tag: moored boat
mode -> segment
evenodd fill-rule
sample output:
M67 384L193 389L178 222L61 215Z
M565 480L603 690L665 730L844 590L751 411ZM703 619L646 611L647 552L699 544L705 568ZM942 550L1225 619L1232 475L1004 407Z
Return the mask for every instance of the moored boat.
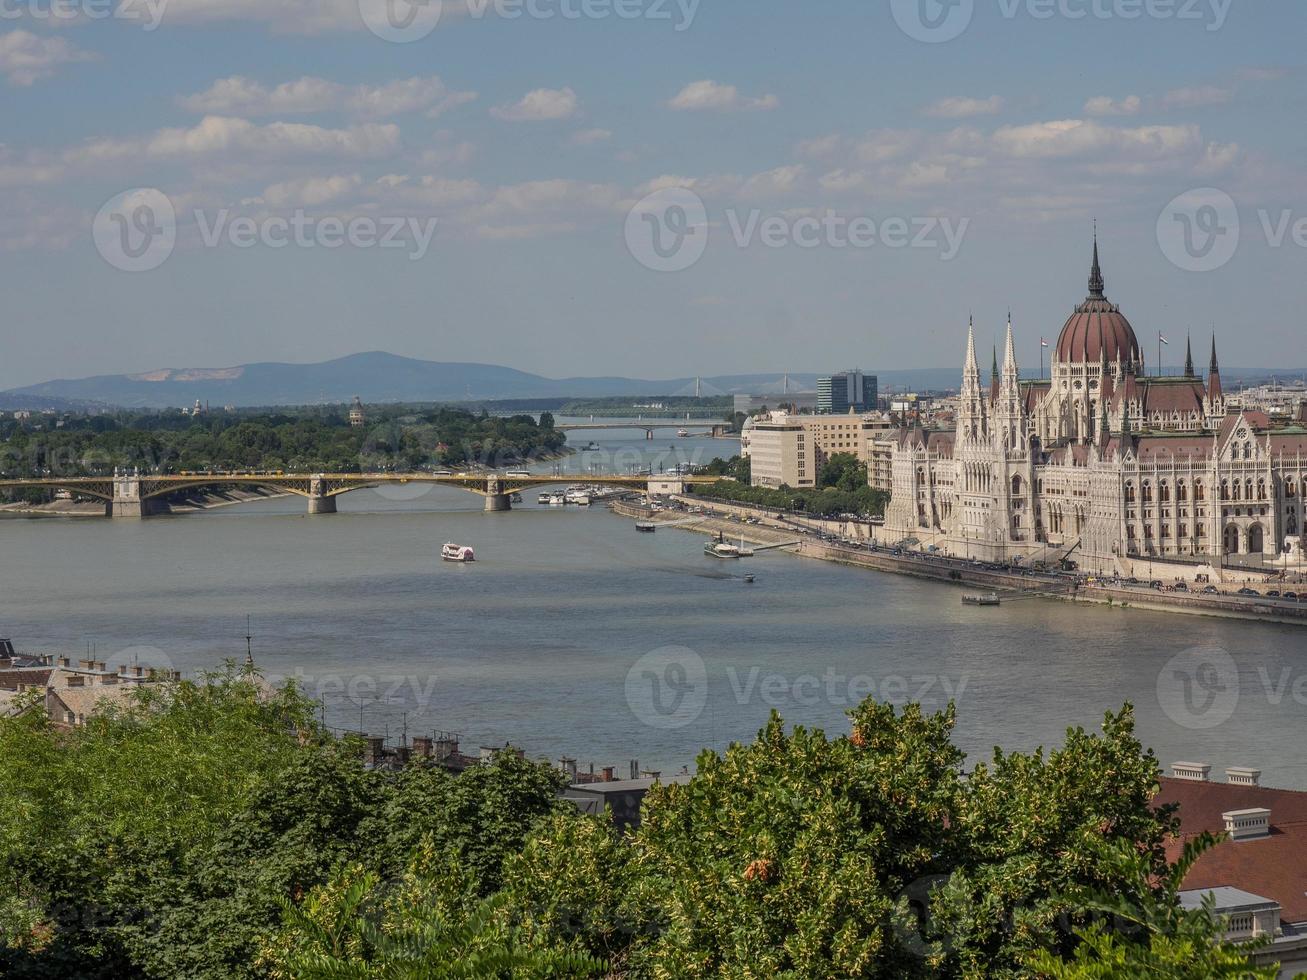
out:
M963 604L977 606L998 606L1002 603L998 593L989 593L987 594L973 595L969 594L962 597Z

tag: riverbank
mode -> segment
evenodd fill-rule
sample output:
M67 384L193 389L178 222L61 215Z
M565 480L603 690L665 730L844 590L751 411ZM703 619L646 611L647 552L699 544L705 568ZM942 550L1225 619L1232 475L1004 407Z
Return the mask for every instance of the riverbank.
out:
M176 515L193 513L255 501L288 496L289 494L254 488L196 494L168 504L164 513ZM51 517L105 517L105 503L98 501L57 500L47 505L15 504L0 504L0 515Z
M942 584L999 593L1000 602L1046 599L1212 617L1307 626L1307 601L1221 593L1215 595L1155 589L1148 583L1135 584L1063 574L1003 569L977 562L890 549L867 542L831 540L829 536L841 522L831 522L831 529L807 528L785 518L754 510L752 516L762 523L750 524L724 517L705 516L702 521L679 528L759 544L772 544L799 536L798 547L782 549L802 557L934 581ZM657 511L627 502L612 508L623 517L673 525L692 516L686 511ZM730 503L730 511L738 518L750 509Z

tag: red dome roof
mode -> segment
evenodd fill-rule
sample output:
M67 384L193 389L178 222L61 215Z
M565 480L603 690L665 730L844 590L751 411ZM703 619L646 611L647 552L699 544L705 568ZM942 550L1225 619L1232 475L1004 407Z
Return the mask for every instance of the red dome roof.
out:
M1090 364L1100 364L1104 350L1109 363L1142 363L1142 356L1134 330L1128 320L1120 311L1105 300L1091 300L1081 305L1068 320L1059 337L1055 354L1059 361Z
M1062 362L1096 364L1101 362L1105 351L1108 363L1116 363L1142 365L1142 355L1134 330L1125 316L1105 298L1105 285L1099 261L1097 242L1095 238L1091 272L1089 280L1089 295L1068 320L1060 333L1056 348L1056 358Z

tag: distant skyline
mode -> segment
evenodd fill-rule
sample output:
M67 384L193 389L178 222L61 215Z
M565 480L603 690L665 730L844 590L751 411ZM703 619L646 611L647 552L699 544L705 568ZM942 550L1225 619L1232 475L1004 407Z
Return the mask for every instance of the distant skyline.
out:
M1160 329L1178 366L1187 331L1203 353L1215 327L1224 365L1298 365L1307 245L1303 8L1222 2L903 0L874 4L634 2L534 0L530 10L509 0L468 0L415 8L411 26L387 24L382 0L114 0L115 18L88 0L78 23L53 23L46 3L8 3L0 20L0 331L0 390L62 378L276 361L310 363L375 349L428 360L495 363L554 378L615 375L644 378L951 367L959 358L969 313L986 349L1012 313L1023 367L1037 373L1040 337L1051 341L1085 291L1093 223L1097 218L1108 297L1123 307L1152 363ZM162 228L160 200L176 219L166 250L114 256L115 237Z

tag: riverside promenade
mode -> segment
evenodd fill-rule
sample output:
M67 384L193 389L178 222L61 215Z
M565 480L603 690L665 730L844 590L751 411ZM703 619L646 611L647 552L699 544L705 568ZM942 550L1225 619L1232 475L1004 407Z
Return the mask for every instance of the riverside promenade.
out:
M881 546L869 542L841 540L830 535L842 522L816 522L831 525L831 530L810 528L763 511L731 505L731 513L752 513L762 524L747 524L727 517L707 516L693 524L681 523L690 517L685 511L654 510L628 501L611 505L614 512L632 519L665 523L677 529L737 539L756 544L775 544L800 538L797 547L782 549L799 556L933 581L959 589L959 602L962 588L995 592L1005 601L1048 599L1212 617L1307 626L1307 601L1221 593L1216 595L1162 590L1145 583L1132 584L1122 581L1079 574L1035 572Z

